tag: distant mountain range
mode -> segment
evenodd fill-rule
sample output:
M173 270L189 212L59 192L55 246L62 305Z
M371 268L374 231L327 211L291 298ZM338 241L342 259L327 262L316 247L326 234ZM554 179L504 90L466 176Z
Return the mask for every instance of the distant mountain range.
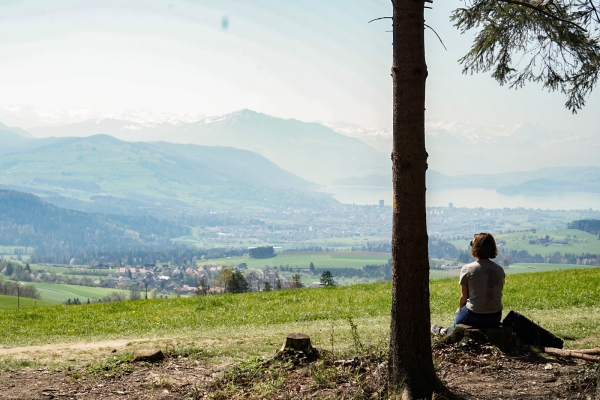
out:
M0 153L38 154L56 146L66 146L67 136L89 137L103 133L126 141L146 141L148 152L163 151L162 157L178 158L181 168L171 165L166 169L155 161L143 165L144 171L171 176L152 183L144 182L144 190L135 193L182 200L191 185L211 186L245 184L255 187L264 186L281 189L291 187L301 191L312 190L308 181L327 186L333 184L351 186L390 187L390 172L391 131L364 128L346 123L309 123L278 118L248 110L242 110L219 117L203 119L195 122L172 120L159 123L144 123L114 119L97 119L56 127L31 128L27 131L0 125ZM483 126L470 123L454 123L430 121L426 124L426 139L429 156L428 188L492 188L503 194L528 194L600 191L598 180L600 137L555 131L528 124L509 126ZM128 154L120 167L123 174L105 172L104 183L95 178L69 179L69 184L55 177L31 175L29 180L35 184L23 185L24 179L0 179L0 184L33 187L42 190L54 185L64 190L82 190L104 196L116 194L106 189L111 178L127 183L125 171L132 167L131 174L137 174L138 156ZM265 158L227 154L222 156L246 161L224 166L205 153L194 151L180 153L183 147L153 143L157 141L208 146L227 146L252 152ZM184 164L194 153L201 154L193 163L203 158L211 160L210 165L218 166L218 173L207 172L207 164L198 170ZM270 180L259 179L266 158L284 171L269 174ZM6 155L0 165L0 170L19 160L21 156ZM178 186L173 178L185 175L186 181ZM140 189L138 184L129 182L126 187ZM74 166L83 159L75 158L70 165ZM145 206L143 196L134 200ZM144 148L141 143L131 145L137 149ZM192 175L203 177L190 181ZM233 164L241 169L233 172ZM262 159L260 166L252 164ZM127 189L118 195L128 194ZM220 154L215 150L208 153Z
M3 155L0 161L0 187L29 192L42 195L54 203L79 210L98 211L108 207L114 212L131 213L144 208L147 212L160 212L162 216L173 211L199 214L226 207L237 209L242 206L248 208L303 206L335 202L329 196L313 192L317 186L284 170L265 158L252 152L229 147L186 145L162 142L138 143L125 142L106 135L98 135L89 137L73 137L54 139L44 139L45 145Z
M307 123L296 120L276 118L249 110L243 110L216 118L208 118L195 122L167 122L156 124L144 124L112 119L91 120L84 122L58 127L30 128L29 132L38 137L89 136L99 134L106 134L128 141L165 141L184 144L195 144L207 146L229 146L239 149L248 150L266 157L280 167L306 180L325 185L330 183L334 180L355 175L383 174L391 168L389 156L381 153L358 139L346 136L318 123Z
M566 132L549 129L530 124L520 124L512 126L484 126L471 123L435 121L427 121L426 126L426 145L429 156L428 163L430 169L447 175L486 174L521 171L532 171L540 168L584 166L600 166L600 158L596 155L600 150L600 135L583 135L576 132ZM343 123L334 123L327 126L340 133L357 138L376 149L386 154L392 151L392 130L366 129L355 125Z

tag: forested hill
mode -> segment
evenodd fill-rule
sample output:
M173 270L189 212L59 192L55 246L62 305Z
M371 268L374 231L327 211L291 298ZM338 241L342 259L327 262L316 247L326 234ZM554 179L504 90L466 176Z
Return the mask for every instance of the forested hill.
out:
M115 251L148 248L159 248L171 246L170 238L189 234L189 228L179 226L150 217L133 217L85 213L61 208L45 202L33 195L14 191L0 190L0 244L6 245L30 246L36 248L36 254L62 254L68 257L82 252L111 250Z
M593 234L600 234L600 220L578 220L572 222L568 224L568 229L577 229Z

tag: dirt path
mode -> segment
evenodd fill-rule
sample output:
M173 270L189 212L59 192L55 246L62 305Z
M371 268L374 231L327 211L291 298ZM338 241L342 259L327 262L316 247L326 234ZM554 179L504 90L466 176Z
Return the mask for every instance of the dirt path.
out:
M110 348L119 350L127 346L127 344L136 342L128 339L120 339L118 340L112 340L92 342L78 342L53 344L34 346L30 346L7 348L0 348L0 357L3 356L23 353L42 352L49 352L67 350L90 350L106 348Z

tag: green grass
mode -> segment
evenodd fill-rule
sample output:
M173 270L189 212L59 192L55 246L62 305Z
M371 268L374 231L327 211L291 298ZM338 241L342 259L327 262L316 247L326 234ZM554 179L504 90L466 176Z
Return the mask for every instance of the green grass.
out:
M16 309L17 305L21 308L39 307L44 306L57 305L51 302L21 297L18 300L17 296L10 296L0 295L0 310Z
M105 340L113 338L126 339L185 337L190 341L202 340L222 343L221 352L234 355L265 354L272 351L286 332L301 331L310 334L317 345L328 347L333 328L338 343L351 340L351 335L346 319L352 316L365 340L381 340L389 333L390 283L378 283L343 287L294 290L160 300L145 300L116 303L6 310L0 314L0 345L8 347L61 342ZM557 335L580 339L585 347L600 344L600 268L508 275L504 298L505 312L514 309L532 318ZM451 323L459 295L459 286L456 279L439 279L430 281L432 320L446 326ZM252 349L241 350L239 345L252 344Z
M92 300L96 299L100 299L116 291L128 295L129 292L116 289L103 288L97 287L91 287L75 285L42 283L30 283L24 282L24 284L30 284L36 287L41 296L41 299L48 302L61 303L67 300L76 297L82 302L87 301L88 298Z

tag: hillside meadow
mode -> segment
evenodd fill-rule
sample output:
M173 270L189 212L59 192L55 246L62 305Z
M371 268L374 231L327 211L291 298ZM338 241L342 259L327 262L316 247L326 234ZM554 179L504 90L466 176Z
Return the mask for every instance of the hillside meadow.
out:
M143 340L177 339L181 342L203 344L217 357L243 358L254 355L264 355L272 352L286 333L300 331L310 335L317 346L325 347L346 346L352 342L349 318L358 326L358 332L364 343L385 343L389 332L390 293L391 289L389 282L341 287L292 290L160 300L144 300L74 306L35 307L0 312L0 344L3 348L69 342L85 342L116 339ZM587 269L508 275L504 295L505 311L516 310L528 316L559 336L569 338L564 344L568 347L593 347L600 343L600 269ZM430 281L432 321L446 326L451 323L458 299L459 289L456 279L439 279Z

